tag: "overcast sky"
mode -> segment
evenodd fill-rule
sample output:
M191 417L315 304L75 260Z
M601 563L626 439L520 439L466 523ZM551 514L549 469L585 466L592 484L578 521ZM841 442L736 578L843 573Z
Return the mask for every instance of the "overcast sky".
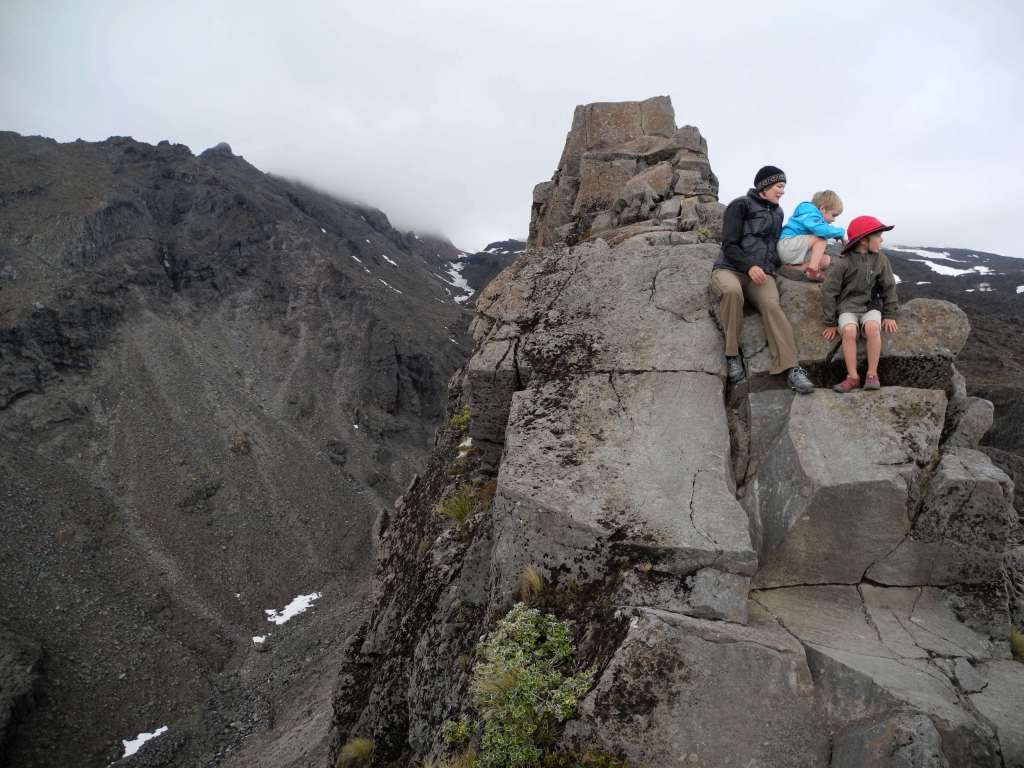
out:
M706 138L724 203L746 191L758 166L782 166L791 180L783 204L787 213L819 188L834 188L847 204L840 225L866 212L896 225L887 242L973 248L1024 257L1022 122L1024 118L1024 2L661 2L438 0L429 3L334 0L200 2L0 0L0 128L68 140L127 135L152 143L167 138L198 151L224 140L255 165L379 207L399 226L444 233L463 249L476 250L489 241L527 235L532 187L553 174L576 104L671 95L679 124L697 125Z

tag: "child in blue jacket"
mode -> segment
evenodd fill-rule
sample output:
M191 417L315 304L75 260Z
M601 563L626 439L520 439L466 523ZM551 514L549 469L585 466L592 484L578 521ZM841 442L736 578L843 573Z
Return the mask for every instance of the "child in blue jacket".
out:
M816 282L824 282L823 270L830 265L830 258L826 253L826 240L833 238L843 240L844 230L831 224L843 212L843 206L839 197L834 191L826 190L814 194L811 201L800 203L781 232L778 250L781 261L785 264L801 266L807 279Z

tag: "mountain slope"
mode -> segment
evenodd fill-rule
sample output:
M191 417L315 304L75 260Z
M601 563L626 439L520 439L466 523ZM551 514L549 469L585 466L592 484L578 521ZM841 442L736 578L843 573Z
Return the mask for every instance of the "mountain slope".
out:
M182 145L147 145L125 138L67 144L3 132L0 137L0 562L0 630L41 648L34 709L22 717L5 749L11 766L105 765L122 755L120 741L169 724L162 741L181 763L204 760L274 722L275 710L288 710L288 683L329 670L329 646L358 621L372 563L371 524L380 507L391 503L423 460L445 408L447 380L466 357L464 292L449 273L460 251L443 240L399 232L375 208L339 202L300 185L264 174L222 145L195 156ZM263 612L316 591L323 594L308 613L278 627ZM250 638L269 634L273 652L259 655ZM313 750L324 733L306 739Z

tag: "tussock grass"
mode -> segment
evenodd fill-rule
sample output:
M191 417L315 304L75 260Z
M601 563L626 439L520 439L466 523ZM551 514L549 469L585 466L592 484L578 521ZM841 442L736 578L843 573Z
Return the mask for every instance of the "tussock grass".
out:
M475 510L478 498L476 490L471 485L463 485L458 490L446 497L438 504L437 509L438 514L461 525L465 523L472 515Z
M545 587L545 580L539 571L532 565L527 565L520 575L518 583L518 592L520 600L525 604L529 604L532 600L541 594Z
M471 412L468 404L463 406L460 410L453 414L448 423L449 428L464 433L468 430L471 420Z
M373 752L374 743L371 739L363 737L357 737L350 740L344 744L339 753L337 768L347 768L351 766L362 766L368 764Z
M1019 661L1024 662L1024 633L1013 626L1010 632L1010 644L1013 657Z

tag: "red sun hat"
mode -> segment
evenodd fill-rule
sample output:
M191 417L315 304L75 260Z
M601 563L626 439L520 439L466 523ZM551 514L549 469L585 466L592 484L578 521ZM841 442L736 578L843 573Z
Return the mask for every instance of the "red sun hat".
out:
M842 252L845 253L853 248L857 242L870 235L879 232L892 230L895 226L887 226L878 219L872 216L858 216L851 221L847 229L847 235L848 241Z

